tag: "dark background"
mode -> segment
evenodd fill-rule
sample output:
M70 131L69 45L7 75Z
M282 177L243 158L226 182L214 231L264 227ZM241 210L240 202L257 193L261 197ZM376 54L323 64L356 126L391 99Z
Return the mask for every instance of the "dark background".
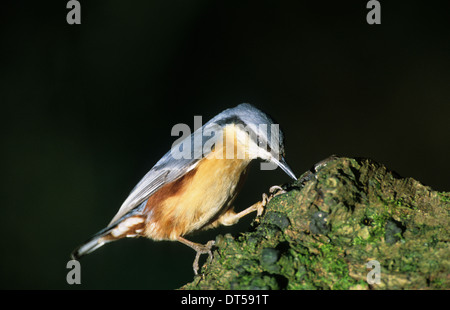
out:
M415 178L437 190L450 191L450 182L448 161L450 148L450 22L448 1L397 1L382 1L381 25L367 25L366 1L295 2L273 1L110 1L81 1L81 25L67 25L65 1L2 2L0 13L0 45L1 161L2 166L0 288L37 289L117 288L174 289L191 280L194 251L177 242L156 242L145 239L122 240L104 247L82 260L81 286L66 284L66 264L72 249L108 223L135 184L170 147L176 138L170 135L171 128L179 122L193 126L193 115L202 115L204 122L223 110L243 102L252 103L272 116L285 131L287 159L297 176L330 154L369 157L386 165L403 176ZM290 181L281 171L260 171L256 163L235 206L239 210L257 201L269 186ZM204 242L221 233L246 231L251 220L252 216L233 228L227 227L194 235L191 240Z

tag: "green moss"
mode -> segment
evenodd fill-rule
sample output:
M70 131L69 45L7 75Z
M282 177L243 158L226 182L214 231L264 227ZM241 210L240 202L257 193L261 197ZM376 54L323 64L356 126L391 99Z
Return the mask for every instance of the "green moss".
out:
M298 181L288 186L289 192L273 198L267 206L264 215L252 224L251 231L236 236L226 235L217 237L213 260L203 266L201 275L182 288L189 289L405 289L450 289L450 250L448 246L449 234L450 193L438 193L412 179L395 176L384 166L366 159L333 158L327 162L322 163L313 171L305 172ZM369 286L366 282L367 272L366 263L374 259L381 263L381 283Z
M440 199L442 203L446 203L449 204L450 202L450 192L440 192L438 193L437 193L440 198Z

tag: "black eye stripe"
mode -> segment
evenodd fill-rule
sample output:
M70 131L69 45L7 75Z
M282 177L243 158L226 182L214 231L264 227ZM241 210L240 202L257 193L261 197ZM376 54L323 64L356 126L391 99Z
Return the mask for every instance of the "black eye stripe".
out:
M251 128L247 127L247 123L244 122L240 117L236 115L232 115L232 116L227 117L217 121L216 124L221 126L225 126L228 124L232 123L242 125L248 129L248 133L254 136L256 136L256 142L258 146L261 146L263 143L260 136L255 133ZM272 149L269 144L267 140L265 143L265 148L268 152L272 152ZM268 127L268 131L266 134L270 142L270 134L271 136L270 127L270 123L267 123ZM282 133L280 129L280 143L282 140Z

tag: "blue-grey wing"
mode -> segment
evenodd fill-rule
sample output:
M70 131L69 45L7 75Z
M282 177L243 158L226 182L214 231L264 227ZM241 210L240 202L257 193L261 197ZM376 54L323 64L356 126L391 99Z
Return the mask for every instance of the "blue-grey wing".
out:
M196 167L200 159L207 155L210 151L202 149L208 139L204 139L203 133L211 131L211 125L208 123L201 128L172 146L171 150L164 155L155 165L139 182L133 189L122 205L119 210L110 223L110 225L135 208L139 206L165 184L175 181ZM216 131L219 128L215 127Z
M139 207L153 194L165 184L172 182L184 175L196 167L200 159L208 155L211 149L205 148L205 143L211 144L212 139L221 139L220 135L216 135L228 122L243 122L241 118L250 115L261 118L266 117L265 114L249 104L241 104L234 108L226 110L216 116L193 133L172 147L139 182L130 193L110 223L111 224L118 220L129 212L134 210ZM182 157L176 155L176 151L190 145L190 147L187 154ZM259 122L268 122L264 119Z
M111 221L110 225L135 208L139 206L160 188L165 184L174 181L196 167L198 160L177 159L173 159L169 151L140 181L133 189L120 208L118 212Z

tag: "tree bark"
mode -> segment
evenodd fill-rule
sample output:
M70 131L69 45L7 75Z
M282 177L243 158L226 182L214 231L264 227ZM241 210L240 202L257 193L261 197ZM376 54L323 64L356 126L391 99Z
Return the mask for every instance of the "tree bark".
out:
M217 236L213 259L204 264L200 275L180 289L450 289L450 266L449 227L450 193L434 191L430 188L411 178L402 178L382 165L368 159L339 158L332 156L302 175L299 180L284 187L288 192L273 197L268 204L263 215L254 221L250 231L236 236ZM368 261L376 261L368 266Z

